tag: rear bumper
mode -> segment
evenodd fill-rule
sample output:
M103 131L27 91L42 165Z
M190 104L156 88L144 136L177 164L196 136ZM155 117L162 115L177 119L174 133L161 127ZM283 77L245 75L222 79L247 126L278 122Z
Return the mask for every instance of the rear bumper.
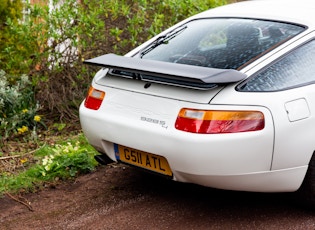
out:
M227 175L223 173L221 174L196 174L188 170L177 170L172 164L173 180L175 181L187 183L191 183L213 188L238 191L259 192L293 192L299 189L302 183L308 168L308 165L304 166L298 167L279 170L251 172L240 174L233 174ZM100 146L96 146L96 148L115 162L117 162L113 152L113 143L102 141ZM198 167L200 166L190 164L191 168Z
M232 175L198 175L188 174L184 172L174 172L175 180L182 182L193 183L209 187L221 189L241 191L260 192L293 192L297 190L301 185L306 173L308 166L303 166L301 167L291 168L287 169L270 171L254 172L246 174Z
M303 180L307 170L307 166L298 167L286 169L270 171L271 155L261 150L265 148L254 140L250 141L256 146L250 146L249 149L244 148L238 149L241 142L237 139L228 143L213 140L216 144L210 144L205 140L187 138L181 141L181 135L176 138L168 136L167 133L159 139L159 135L142 131L152 139L157 139L156 143L150 144L148 138L138 139L133 139L129 134L123 134L117 139L118 131L113 130L125 130L123 126L113 129L99 125L97 130L91 128L92 123L99 124L96 118L92 119L88 116L81 113L81 121L84 132L90 143L100 152L105 154L114 161L117 161L115 156L114 145L113 143L126 144L134 148L164 156L168 161L173 173L173 180L181 182L192 183L214 188L232 190L263 192L291 192L297 190L300 186ZM201 148L196 149L196 143L192 144L192 142L196 142ZM215 151L216 147L221 151Z

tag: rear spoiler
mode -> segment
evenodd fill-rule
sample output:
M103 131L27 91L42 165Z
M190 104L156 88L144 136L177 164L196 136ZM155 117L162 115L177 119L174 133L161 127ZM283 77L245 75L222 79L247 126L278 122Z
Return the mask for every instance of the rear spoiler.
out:
M107 54L95 58L83 61L87 64L105 67L111 69L111 74L118 75L124 77L139 79L144 81L161 83L175 85L192 88L205 89L209 89L217 86L217 84L224 84L237 82L246 78L246 75L236 70L228 69L218 69L198 66L174 63L152 60L121 56L113 54Z

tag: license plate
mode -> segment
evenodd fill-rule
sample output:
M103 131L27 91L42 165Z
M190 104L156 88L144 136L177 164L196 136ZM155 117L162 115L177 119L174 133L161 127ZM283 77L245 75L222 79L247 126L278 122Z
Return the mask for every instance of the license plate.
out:
M146 169L153 171L157 173L169 176L172 176L172 172L169 165L167 161L164 157L157 155L141 151L127 147L115 144L114 146L115 150L116 158L121 161L126 163Z

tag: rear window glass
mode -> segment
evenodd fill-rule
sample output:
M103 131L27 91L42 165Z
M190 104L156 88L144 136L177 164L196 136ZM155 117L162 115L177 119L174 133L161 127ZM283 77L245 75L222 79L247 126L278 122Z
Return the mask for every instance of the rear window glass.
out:
M311 41L296 49L290 53L285 56L281 59L264 70L252 77L243 83L237 89L241 91L254 92L260 92L277 91L297 87L315 82L315 65L314 61L315 53L315 41Z
M191 21L160 38L147 47L141 50L139 54L141 58L169 62L187 64L214 68L229 69L237 69L255 59L265 52L270 50L285 41L291 38L304 30L304 27L296 25L270 21L246 19L226 18L219 18L215 19L202 19Z

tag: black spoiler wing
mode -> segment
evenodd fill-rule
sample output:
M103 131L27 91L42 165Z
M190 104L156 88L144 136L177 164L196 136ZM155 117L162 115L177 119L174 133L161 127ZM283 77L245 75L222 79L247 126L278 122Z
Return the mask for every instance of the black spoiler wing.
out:
M246 75L236 70L228 69L219 69L197 66L182 64L159 61L122 56L111 54L108 54L84 61L85 64L100 66L112 69L111 74L118 75L124 77L134 78L150 82L155 82L193 88L206 89L214 88L218 84L224 84L237 82L246 78Z

